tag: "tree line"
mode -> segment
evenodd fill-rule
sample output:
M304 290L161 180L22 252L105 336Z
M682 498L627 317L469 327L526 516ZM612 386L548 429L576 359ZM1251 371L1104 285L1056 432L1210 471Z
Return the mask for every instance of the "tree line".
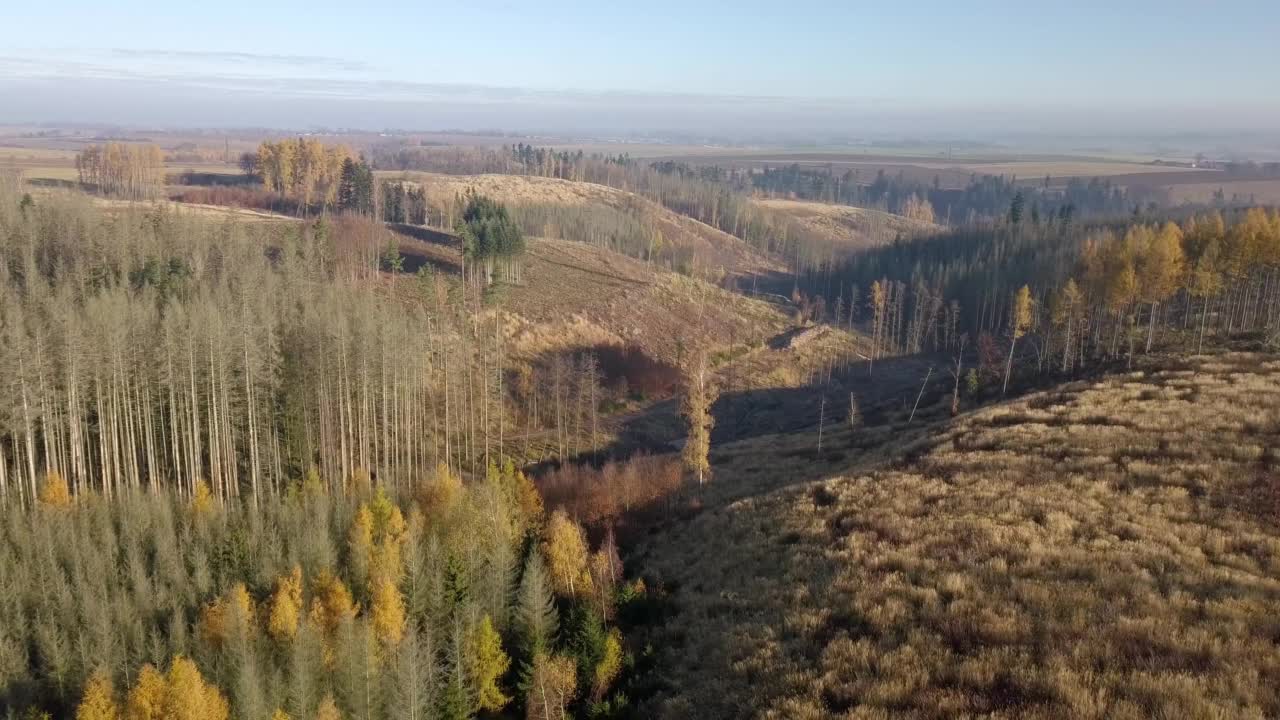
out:
M750 185L759 193L769 197L795 198L878 209L955 226L990 223L1002 220L1015 201L1024 207L1027 219L1035 223L1052 219L1088 218L1121 216L1167 204L1167 199L1156 190L1120 187L1103 178L1069 178L1062 187L1055 186L1049 176L1041 183L1019 182L1016 177L973 174L962 188L943 187L937 176L931 184L908 178L902 172L892 175L879 168L873 177L864 177L858 169L839 174L830 169L792 164L780 167L766 165L748 173Z
M242 157L242 169L259 177L265 189L299 201L306 207L315 204L326 207L334 206L340 194L339 187L345 172L350 173L354 156L350 148L343 145L329 145L312 138L285 139L276 142L263 141L255 153ZM348 183L356 182L356 178L347 176ZM354 199L347 195L349 202Z
M81 184L91 186L98 191L108 195L137 200L154 198L163 193L165 182L164 157L158 145L146 144L109 142L102 145L90 145L76 155L75 164Z
M869 330L871 359L902 353L973 351L991 374L1009 376L1016 343L1025 336L1024 351L1017 357L1032 363L1037 372L1077 370L1091 361L1131 358L1137 351L1150 351L1162 336L1179 348L1198 353L1211 338L1253 333L1272 345L1280 342L1280 212L1256 208L1224 214L1217 211L1175 219L970 231L900 243L858 255L832 276L809 275L796 290L796 300L816 318Z

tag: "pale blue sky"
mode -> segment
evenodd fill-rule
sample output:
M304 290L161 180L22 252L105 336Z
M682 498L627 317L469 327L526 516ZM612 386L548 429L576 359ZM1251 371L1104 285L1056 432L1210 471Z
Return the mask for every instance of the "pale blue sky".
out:
M111 84L127 85L133 103L179 95L185 87L256 98L254 109L269 100L369 100L404 107L414 103L505 104L514 101L505 87L543 92L521 95L517 104L607 102L617 90L624 104L658 93L688 94L714 106L723 101L700 96L752 96L834 100L888 117L914 113L1008 113L1029 118L1049 112L1092 118L1099 112L1193 127L1196 117L1266 128L1280 118L1280 3L1275 0L1052 2L786 0L651 0L643 2L544 0L537 2L333 2L329 0L218 0L207 2L17 2L3 12L10 31L0 36L0 91L20 93L18 106L34 113L61 87L86 92Z

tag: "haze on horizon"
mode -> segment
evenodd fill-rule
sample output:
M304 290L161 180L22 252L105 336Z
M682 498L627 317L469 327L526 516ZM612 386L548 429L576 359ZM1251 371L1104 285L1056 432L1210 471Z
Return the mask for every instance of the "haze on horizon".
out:
M227 0L214 9L125 1L106 14L84 0L55 5L26 3L6 11L15 29L0 45L0 123L77 122L157 126L513 129L554 132L686 132L729 137L906 136L985 139L1031 134L1069 136L1270 136L1280 121L1280 97L1262 90L1257 80L1280 69L1269 35L1280 23L1280 5L1252 0L1206 4L1186 0L1037 7L1001 2L962 4L930 0L899 9L877 4L806 0L785 4L663 0L625 8L567 0L531 4L482 0L463 7L401 6L377 0L356 7L294 1L267 4Z

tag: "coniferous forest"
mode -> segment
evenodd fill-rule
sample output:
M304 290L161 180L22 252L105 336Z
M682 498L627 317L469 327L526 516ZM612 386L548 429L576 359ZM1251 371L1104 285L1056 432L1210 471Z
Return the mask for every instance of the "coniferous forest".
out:
M378 277L382 245L362 218L282 225L212 220L151 205L106 212L75 196L29 197L6 187L0 198L0 327L3 406L0 459L6 552L0 562L0 698L9 715L152 718L298 717L463 717L518 708L529 717L561 717L568 706L606 715L628 702L613 684L628 662L615 621L620 608L643 601L644 587L626 584L611 533L599 533L593 547L581 526L562 512L544 512L537 488L501 454L503 435L521 415L503 388L502 338L461 292L422 274L407 299Z

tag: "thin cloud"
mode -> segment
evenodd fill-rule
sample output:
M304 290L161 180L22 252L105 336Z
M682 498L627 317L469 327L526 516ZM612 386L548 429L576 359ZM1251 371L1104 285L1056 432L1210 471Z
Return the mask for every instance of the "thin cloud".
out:
M373 67L363 62L332 56L237 52L231 51L143 49L126 48L110 48L105 52L117 58L198 61L204 62L259 65L266 64L303 68L343 70L353 72L372 71Z

